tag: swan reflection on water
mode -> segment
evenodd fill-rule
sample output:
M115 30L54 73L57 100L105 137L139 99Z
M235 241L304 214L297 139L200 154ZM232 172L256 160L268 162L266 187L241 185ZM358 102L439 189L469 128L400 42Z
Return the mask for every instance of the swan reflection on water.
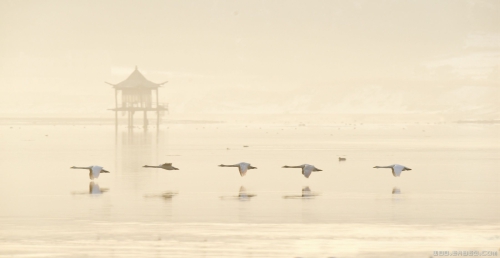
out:
M283 196L283 198L288 199L309 199L313 198L319 194L312 192L308 186L307 186L302 189L302 194L300 195L287 195Z
M92 181L89 184L89 191L76 192L72 192L72 194L77 195L88 195L86 194L95 195L99 195L108 191L109 191L109 188L100 188L98 184Z
M401 194L401 189L397 187L394 187L392 191L392 194Z
M161 198L165 200L170 200L179 193L175 192L167 191L160 194L158 194L144 195L145 198Z
M224 199L236 199L242 201L249 201L250 199L251 198L257 196L254 194L248 194L244 186L241 186L239 190L239 192L237 196L222 196L219 198Z

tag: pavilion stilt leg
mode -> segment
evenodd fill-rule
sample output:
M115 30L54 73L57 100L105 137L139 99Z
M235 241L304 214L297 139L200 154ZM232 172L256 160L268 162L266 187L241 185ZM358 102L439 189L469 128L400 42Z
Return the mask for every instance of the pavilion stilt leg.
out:
M160 114L158 110L157 112L157 130L159 130L160 120Z
M134 117L134 111L131 111L131 120L130 118L131 122L131 128L133 128L134 124L134 120L133 115Z

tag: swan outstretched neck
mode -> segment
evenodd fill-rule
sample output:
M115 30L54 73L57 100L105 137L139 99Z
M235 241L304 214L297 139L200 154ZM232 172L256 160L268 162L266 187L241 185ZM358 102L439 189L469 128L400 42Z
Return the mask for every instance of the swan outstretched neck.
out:
M249 164L250 163L241 162L240 163L232 165L226 165L222 164L218 166L221 167L238 167L240 174L242 177L246 175L246 172L250 169L257 169L257 167L254 167Z
M167 170L180 170L177 168L172 166L172 163L165 163L157 166L153 166L145 165L142 167L149 168L161 168Z
M102 167L98 166L80 167L72 166L71 169L85 169L89 170L89 178L92 180L99 177L100 173L110 173L110 172L106 170Z
M288 166L286 165L281 168L301 168L302 170L302 174L308 179L312 172L318 172L323 170L319 169L312 165L306 164L301 164L303 165L295 166Z
M392 172L394 177L398 177L400 176L402 171L407 171L411 170L411 169L402 165L396 164L392 164L394 165L384 166L376 166L373 168L391 168Z

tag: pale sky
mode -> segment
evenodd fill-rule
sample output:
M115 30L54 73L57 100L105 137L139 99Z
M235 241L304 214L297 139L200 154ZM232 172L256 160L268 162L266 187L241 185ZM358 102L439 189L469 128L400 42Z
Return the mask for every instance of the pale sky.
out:
M465 112L499 115L500 59L500 1L490 1L275 1L12 1L0 0L0 116L20 114L73 114L81 116L113 116L107 109L114 106L114 93L105 81L116 83L125 79L137 65L146 77L155 82L170 81L160 91L162 101L170 103L171 113L318 113L437 112Z

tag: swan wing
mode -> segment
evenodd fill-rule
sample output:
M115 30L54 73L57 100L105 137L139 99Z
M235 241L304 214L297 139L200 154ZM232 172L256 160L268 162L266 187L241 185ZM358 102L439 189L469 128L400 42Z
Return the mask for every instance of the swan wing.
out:
M98 178L102 169L102 167L98 166L92 166L92 168L91 169L93 178Z
M310 165L305 165L302 170L302 174L307 178L309 178L309 177L314 169L314 167Z
M245 176L247 171L248 171L248 168L250 164L246 163L240 163L239 166L239 171L241 176Z
M394 165L392 168L392 172L394 177L400 177L402 170L403 172L404 166L398 165Z

